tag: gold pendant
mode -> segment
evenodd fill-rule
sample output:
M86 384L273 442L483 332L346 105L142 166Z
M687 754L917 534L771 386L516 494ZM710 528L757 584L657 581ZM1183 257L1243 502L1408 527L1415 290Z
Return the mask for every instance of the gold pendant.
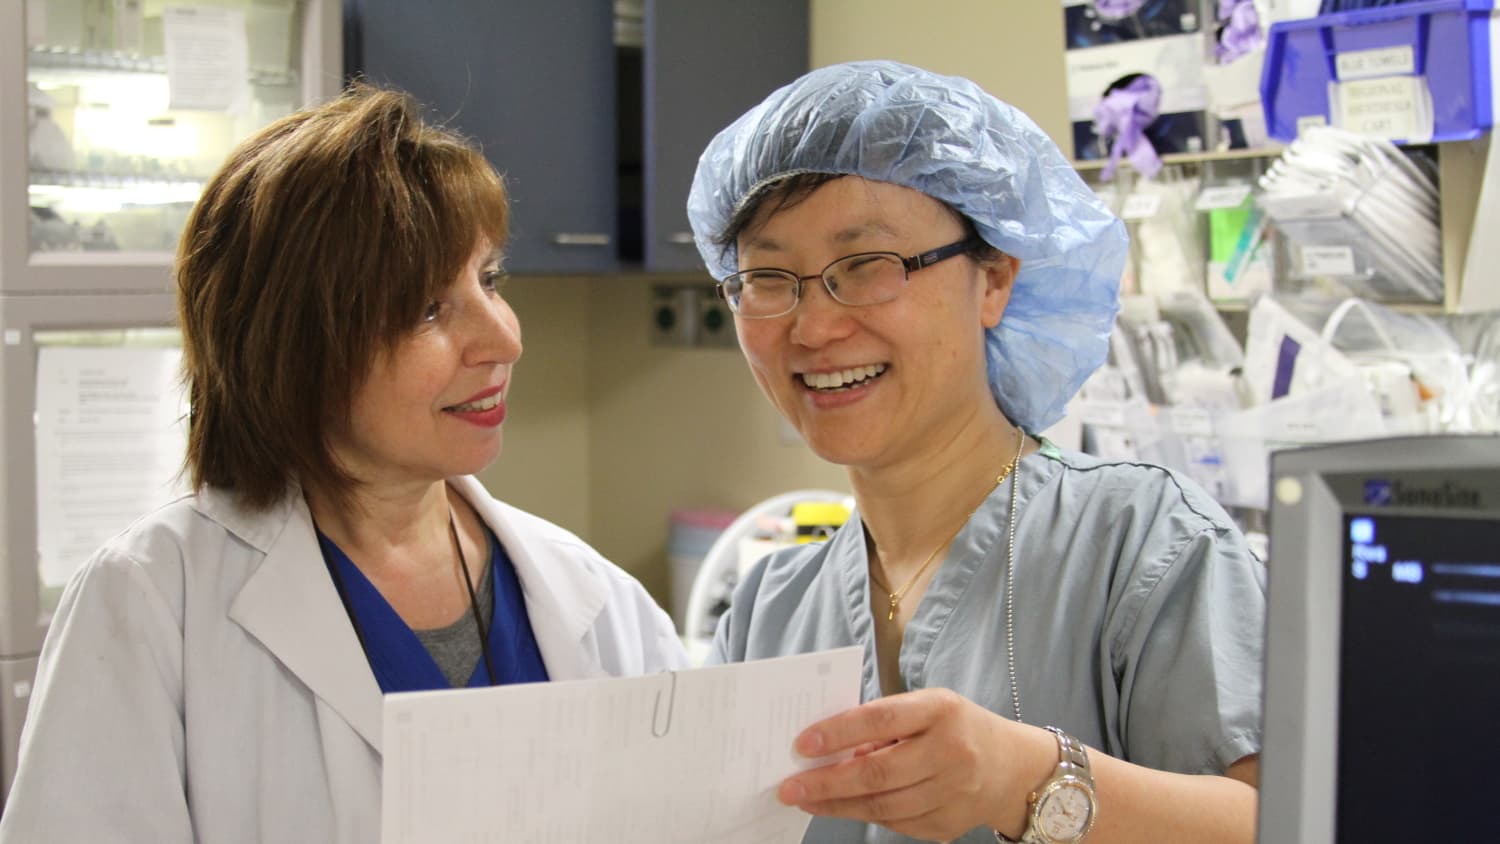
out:
M900 597L892 594L889 598L889 606L888 621L892 621L899 603Z

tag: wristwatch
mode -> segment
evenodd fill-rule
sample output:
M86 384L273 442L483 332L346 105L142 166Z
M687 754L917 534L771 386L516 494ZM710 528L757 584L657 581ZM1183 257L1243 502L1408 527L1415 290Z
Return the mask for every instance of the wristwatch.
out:
M1028 825L1019 840L1009 839L996 829L996 839L1003 844L1075 844L1082 841L1093 826L1098 811L1093 781L1085 746L1075 738L1057 727L1045 727L1057 737L1060 760L1051 777L1028 796Z

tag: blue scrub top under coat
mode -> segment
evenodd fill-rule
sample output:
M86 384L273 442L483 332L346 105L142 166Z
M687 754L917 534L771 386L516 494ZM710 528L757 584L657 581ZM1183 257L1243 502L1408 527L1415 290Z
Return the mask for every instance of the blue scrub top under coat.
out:
M452 687L421 641L347 555L322 532L318 531L319 544L336 585L343 584L346 601L360 634L375 677L383 693L447 689ZM515 568L495 534L486 526L492 572L493 609L487 643L496 674L495 685L547 681L549 677L536 642ZM481 657L466 686L479 687L490 685L486 663Z

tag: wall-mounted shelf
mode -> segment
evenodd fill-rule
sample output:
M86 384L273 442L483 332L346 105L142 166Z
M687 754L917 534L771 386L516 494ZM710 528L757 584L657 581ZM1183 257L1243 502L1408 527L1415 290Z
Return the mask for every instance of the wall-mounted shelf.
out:
M1276 145L1249 149L1241 149L1196 153L1177 153L1162 155L1160 160L1166 165L1193 164L1266 158L1279 156L1284 150L1285 146ZM1108 164L1107 160L1094 160L1072 161L1074 168L1080 172L1101 170ZM1122 169L1131 168L1130 161L1122 158L1118 165Z
M130 73L165 75L168 70L165 55L148 56L110 51L89 50L40 46L30 48L28 59L32 79L38 81L50 81L59 76L83 73L118 75ZM300 74L295 70L284 68L261 68L251 67L250 82L255 85L270 87L287 87L300 85Z
M157 189L190 188L200 191L207 177L178 177L166 175L156 176L145 174L120 174L98 171L76 171L32 170L30 184L33 189L40 187L54 188L113 189L131 189L146 188Z

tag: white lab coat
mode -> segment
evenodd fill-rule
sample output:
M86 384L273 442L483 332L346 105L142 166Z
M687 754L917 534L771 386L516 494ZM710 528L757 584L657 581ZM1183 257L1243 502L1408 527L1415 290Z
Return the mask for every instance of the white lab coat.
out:
M70 582L44 645L21 746L19 771L0 820L0 843L73 842L377 842L380 836L382 696L322 559L304 498L297 493L267 513L248 513L223 491L207 490L148 515L104 546ZM687 665L671 622L640 585L573 534L491 498L473 477L451 481L498 536L516 567L539 649L552 680L643 674ZM513 763L500 753L493 765Z

